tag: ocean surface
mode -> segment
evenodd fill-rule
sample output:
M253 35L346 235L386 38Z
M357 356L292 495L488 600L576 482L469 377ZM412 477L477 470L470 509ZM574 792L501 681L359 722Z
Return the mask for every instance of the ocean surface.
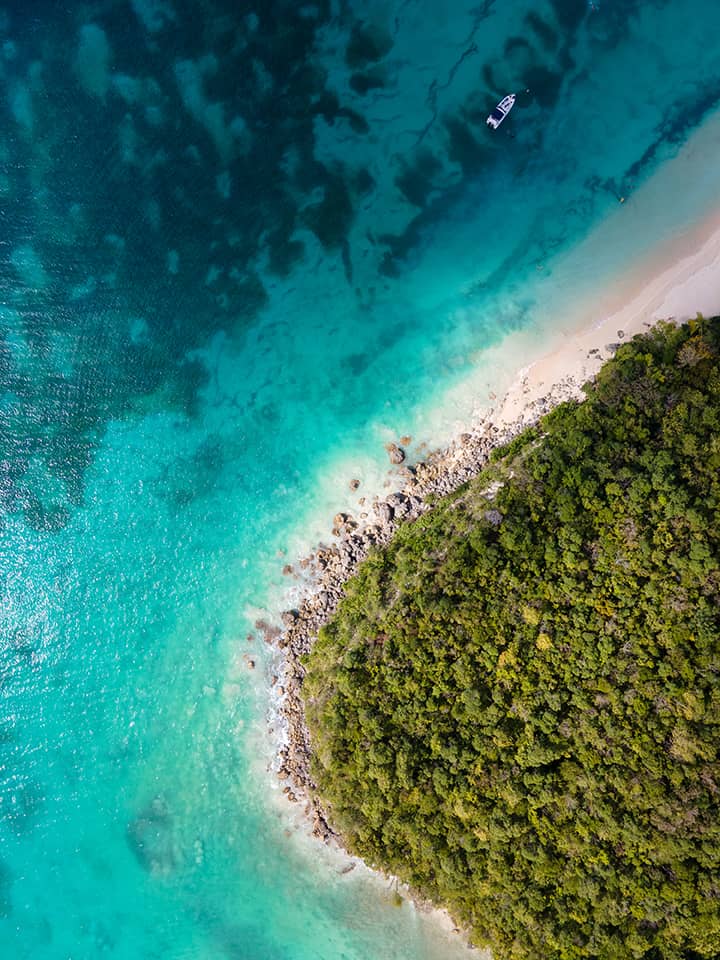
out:
M298 585L281 570L331 531L333 513L396 483L382 445L409 433L411 460L450 434L528 357L508 353L501 366L484 364L485 351L519 330L547 338L558 315L708 211L720 195L717 155L660 193L650 229L633 209L633 191L675 165L686 144L719 108L718 0L526 0L249 2L245 0L26 0L4 4L0 17L0 949L3 960L445 960L470 956L461 941L407 903L395 907L391 885L307 837L300 810L284 800L275 773L277 660L256 625L274 621ZM607 217L627 216L628 231L569 277L559 266ZM515 91L518 104L494 133L483 122L500 96Z

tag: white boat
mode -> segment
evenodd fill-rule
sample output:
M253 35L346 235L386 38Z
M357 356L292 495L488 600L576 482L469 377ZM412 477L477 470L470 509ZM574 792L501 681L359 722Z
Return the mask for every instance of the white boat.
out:
M497 129L514 105L516 98L516 94L511 94L506 96L500 101L492 112L487 118L486 122L488 126Z

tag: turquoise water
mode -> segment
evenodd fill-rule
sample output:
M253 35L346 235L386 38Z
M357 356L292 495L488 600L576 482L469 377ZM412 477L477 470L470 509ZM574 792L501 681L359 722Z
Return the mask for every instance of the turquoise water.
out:
M553 264L678 152L718 105L720 81L708 43L720 27L716 2L536 2L315 4L109 0L93 5L8 4L0 18L2 240L0 250L0 504L0 940L3 957L137 960L429 960L467 956L464 946L407 904L395 908L388 885L307 839L297 809L283 802L271 764L278 731L271 681L278 665L254 625L278 614L292 586L281 567L328 532L336 508L352 503L347 481L358 476L365 494L382 488L387 463L382 443L406 433L431 441L429 413L482 362L482 351L515 330L534 327L553 296ZM717 200L711 156L706 180L666 197L650 238L636 229L608 256L618 270ZM483 124L489 108L511 88L520 94L514 112L494 135Z

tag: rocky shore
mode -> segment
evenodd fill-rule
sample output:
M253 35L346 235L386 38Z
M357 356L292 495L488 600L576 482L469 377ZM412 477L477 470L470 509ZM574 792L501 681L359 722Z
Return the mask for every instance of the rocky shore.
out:
M334 517L333 535L336 542L328 547L322 546L297 564L308 588L298 606L282 613L282 628L257 623L267 640L281 648L284 668L280 677L281 711L286 723L286 738L280 749L278 777L286 782L284 792L291 801L304 800L314 835L327 842L334 840L341 844L319 802L310 771L311 743L305 720L301 694L305 670L300 659L310 651L321 627L332 616L344 594L344 586L373 548L388 544L400 524L411 522L431 508L430 500L452 492L478 474L487 464L492 450L507 443L564 400L583 398L579 384L569 376L524 409L521 416L509 423L494 421L492 412L469 432L462 434L445 449L434 453L415 465L407 465L403 441L387 445L390 462L398 467L398 474L406 481L401 490L382 498L359 498L359 515L339 513ZM352 490L357 490L359 483L354 480L349 483ZM293 572L293 566L286 566L285 573Z

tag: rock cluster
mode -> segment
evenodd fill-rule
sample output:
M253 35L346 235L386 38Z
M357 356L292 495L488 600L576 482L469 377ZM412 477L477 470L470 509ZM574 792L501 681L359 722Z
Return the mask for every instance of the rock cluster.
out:
M401 470L406 482L402 490L372 503L371 511L357 518L343 512L335 515L333 532L339 541L330 546L322 546L298 564L309 576L307 593L296 609L285 611L281 617L283 628L280 632L262 624L267 639L272 629L271 642L278 644L284 657L282 712L286 721L287 739L281 748L278 776L293 785L284 792L292 799L305 798L314 834L325 840L338 839L319 803L310 770L311 744L305 721L301 693L305 669L300 659L310 651L321 626L331 618L344 594L344 585L373 548L387 544L400 524L412 521L431 508L428 500L450 493L477 475L486 464L493 449L508 442L539 419L560 401L578 397L579 386L567 378L537 402L527 407L519 419L500 429L489 420L482 422L471 433L464 433L445 450L432 453L421 463ZM394 464L405 461L405 452L394 443L386 446ZM502 522L502 515L494 509L487 512L487 520L497 526Z
M386 450L388 451L390 462L395 465L400 465L405 461L406 455L403 448L394 443L390 443L386 445Z

